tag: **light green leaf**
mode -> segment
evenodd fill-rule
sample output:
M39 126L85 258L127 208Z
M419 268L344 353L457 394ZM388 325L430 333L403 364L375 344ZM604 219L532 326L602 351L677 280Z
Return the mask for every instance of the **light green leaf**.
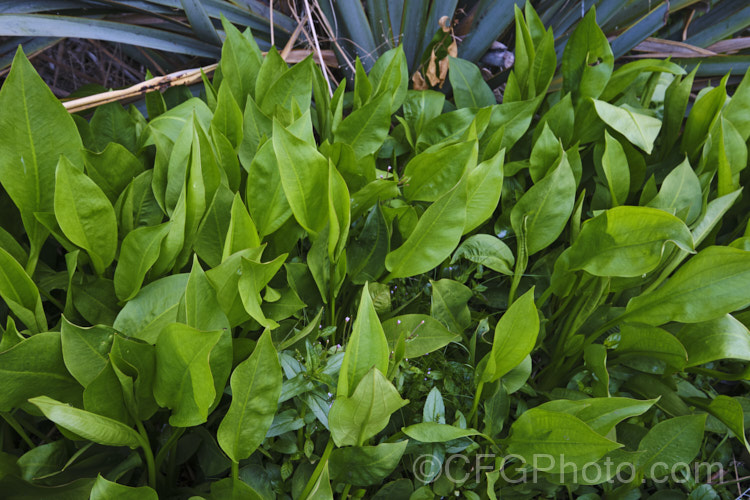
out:
M730 247L711 246L701 251L682 266L660 287L651 292L634 297L627 303L626 314L629 321L657 325L672 321L687 323L694 323L719 318L725 314L745 307L750 304L750 298L737 291L750 289L750 252Z
M102 325L90 327L82 327L72 324L63 316L61 324L61 336L63 359L68 370L82 386L86 387L104 368L109 361L108 355L111 348L115 332L112 328Z
M710 404L707 411L726 425L738 440L744 445L746 449L750 449L745 433L744 416L743 406L738 400L728 396L722 395L718 395Z
M464 429L450 425L433 422L422 422L401 429L404 434L411 438L424 443L441 443L464 437L474 436L480 434L476 429Z
M706 415L689 415L668 419L653 426L640 442L638 450L644 452L639 458L637 463L638 469L644 473L645 477L657 479L666 475L675 464L690 463L698 455L701 446Z
M449 56L449 70L448 74L450 82L454 92L454 97L457 108L462 108L467 107L474 108L478 108L495 105L497 102L493 92L484 80L478 66L472 62Z
M481 377L482 382L492 382L508 373L525 359L534 348L539 330L539 319L536 307L534 303L534 289L533 287L514 302L497 323L491 351L484 371Z
M464 225L463 234L467 234L478 227L492 216L498 206L502 190L504 173L503 166L505 151L501 149L495 155L479 164L469 172L467 186L466 220Z
M501 240L493 235L485 234L477 234L468 238L458 247L451 260L451 264L455 263L458 259L462 258L483 266L503 274L512 275L515 258L509 247Z
M627 323L620 326L620 333L611 334L606 343L614 345L613 355L617 356L617 359L626 361L635 358L645 357L658 359L664 362L675 370L682 370L688 363L688 353L680 341L667 331L657 327L645 325Z
M112 419L79 409L45 396L39 396L28 400L33 404L38 407L47 418L65 429L93 442L107 446L127 446L134 449L142 445L142 439L136 431L122 423Z
M405 358L415 358L437 350L452 342L460 340L460 336L452 333L433 317L420 314L408 314L394 317L383 322L383 329L387 339L390 350L394 350L402 334L405 338Z
M97 273L101 275L114 259L117 248L117 222L113 207L101 189L89 178L74 166L64 155L57 164L54 192L54 208L55 216L64 234L71 242L87 251Z
M625 204L630 190L630 171L626 155L620 143L605 130L605 147L601 161L612 201L612 206L617 206Z
M24 324L32 333L39 333L47 330L48 326L41 299L38 289L21 265L4 249L0 246L0 297L4 300L8 307Z
M687 351L687 361L686 366L691 367L725 359L734 359L750 361L750 332L746 326L731 315L727 314L716 319L682 326L675 335Z
M403 176L408 179L404 188L404 196L409 200L434 202L457 184L467 169L473 170L476 164L478 151L476 141L466 141L443 147L436 150L432 148L413 157L405 166Z
M137 487L132 487L119 484L108 480L99 474L95 482L91 492L90 500L158 500L158 496L155 490L147 486Z
M156 226L146 226L137 228L127 234L123 241L114 275L114 285L116 294L120 300L127 301L135 297L141 288L144 278L149 270L158 260L162 242L170 230L170 222L166 222Z
M331 436L337 446L361 446L368 439L374 436L387 426L391 414L409 402L401 398L397 390L385 377L378 368L372 367L361 380L350 397L338 396L334 401L328 416Z
M700 216L702 207L702 189L699 179L686 158L683 162L672 170L665 178L657 195L649 202L648 206L662 209L673 213L690 225Z
M458 281L447 279L442 279L438 281L429 281L432 288L431 305L430 313L432 317L443 323L450 330L457 333L460 333L471 324L471 312L467 303L473 296L473 292L466 286Z
M596 22L596 9L592 6L577 26L575 30L568 40L562 58L563 93L572 92L574 103L586 98L597 98L604 90L612 73L614 65L614 57L606 37Z
M602 397L600 398L590 398L579 400L572 400L558 399L543 404L537 407L546 411L566 413L577 417L600 435L605 436L620 422L626 419L643 414L653 406L656 400L640 400L621 397Z
M329 461L331 469L331 476L333 480L352 484L358 486L378 485L393 472L398 465L409 441L404 440L396 443L382 443L375 446L359 446L333 449Z
M334 128L334 142L344 143L350 145L359 159L375 152L384 144L390 127L390 115L392 96L388 93L384 93L361 108L353 112L349 115Z
M644 114L635 113L624 107L620 106L615 106L604 101L594 100L594 106L598 115L605 123L624 136L634 145L640 148L648 154L651 154L654 144L655 139L659 134L662 124L660 120Z
M266 330L260 338L250 357L238 365L231 376L232 402L217 431L218 443L231 459L238 462L249 457L264 440L276 412L282 384L282 373L277 354L272 342L270 331Z
M216 292L208 279L199 262L194 254L192 268L185 289L185 293L179 304L177 317L178 321L194 328L205 331L218 330L229 330L231 326L228 319L219 304Z

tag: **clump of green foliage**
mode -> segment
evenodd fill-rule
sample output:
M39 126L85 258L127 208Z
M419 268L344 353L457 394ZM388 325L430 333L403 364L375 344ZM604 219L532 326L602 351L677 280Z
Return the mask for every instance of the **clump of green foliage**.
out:
M20 49L0 96L0 293L4 326L0 343L1 486L4 498L347 498L529 498L574 495L579 498L733 498L731 477L688 466L696 461L729 464L749 448L745 436L750 345L750 208L741 188L748 182L747 142L750 135L750 75L729 99L725 80L700 92L685 120L694 75L667 61L641 60L615 68L612 51L591 10L572 34L561 60L562 90L547 93L557 68L553 36L531 9L516 12L516 64L499 105L475 65L450 57L451 102L440 92L409 90L405 55L399 47L380 57L368 75L358 63L353 91L330 88L312 58L288 68L274 48L264 58L249 32L241 33L228 23L219 70L201 98L189 98L170 109L160 94L147 94L148 119L115 103L98 108L90 120L68 114L35 73ZM581 471L610 464L595 480Z

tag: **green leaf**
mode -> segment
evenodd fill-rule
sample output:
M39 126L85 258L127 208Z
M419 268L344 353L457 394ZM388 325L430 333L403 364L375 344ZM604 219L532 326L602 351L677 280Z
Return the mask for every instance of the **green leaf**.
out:
M4 249L0 246L0 297L4 300L8 307L24 324L33 333L39 333L47 330L48 326L41 299L38 289L21 265Z
M272 261L262 263L259 258L254 260L243 258L241 265L241 275L238 282L238 290L243 305L248 314L266 328L275 329L278 325L272 320L268 320L265 316L260 307L262 301L260 293L282 266L287 256L286 254L282 254Z
M361 108L351 113L334 128L334 142L347 144L352 147L357 157L361 158L374 153L382 146L388 134L391 120L390 112L392 96L388 93L384 93Z
M235 152L239 147L246 135L243 132L243 124L244 122L242 110L235 99L229 85L222 85L219 89L217 99L217 105L211 123L211 128L223 134L229 141ZM247 107L250 107L250 99L248 99Z
M605 436L620 422L629 418L643 414L653 406L656 400L640 400L621 397L603 397L601 398L590 398L579 400L566 400L562 399L550 401L537 407L546 411L566 413L577 417L600 435Z
M566 253L571 270L582 269L595 276L618 276L631 277L640 276L653 270L658 266L667 250L670 243L687 252L691 252L693 247L693 238L685 224L676 217L661 210L644 207L621 206L608 210L584 223L576 240Z
M255 82L262 60L261 52L254 41L243 36L240 31L236 28L222 16L222 25L226 35L226 39L222 47L220 69L222 77L222 85L228 85L238 105L243 106L248 96L254 94L255 88Z
M108 355L111 348L115 332L112 328L101 325L90 327L82 327L72 324L63 316L61 324L61 336L63 359L68 370L82 386L87 387L104 368L109 361Z
M369 78L372 84L373 91L372 95L374 98L384 94L392 95L391 113L395 114L401 106L406 97L409 80L409 71L404 51L403 44L399 46L387 51L380 55L370 71Z
M477 108L495 105L497 101L492 91L482 77L479 67L473 63L465 60L449 56L449 80L453 89L455 103L458 108L470 107L471 108Z
M328 416L331 436L337 446L361 446L368 439L374 436L386 427L392 413L408 403L408 400L403 400L394 386L389 382L378 368L372 367L361 380L350 397L338 396L334 401Z
M386 258L386 267L390 272L386 280L402 277L413 276L431 270L449 256L459 242L465 223L465 211L467 195L465 180L463 180L427 208L410 235L402 245L388 254Z
M675 214L689 225L697 219L701 213L703 196L700 181L686 158L683 162L672 170L665 178L657 195L649 202L648 206L659 208Z
M481 382L492 382L502 377L522 362L531 352L534 348L539 330L539 319L536 307L534 303L534 289L533 287L513 303L497 323L491 351L486 365L481 377Z
M273 146L284 192L294 215L299 224L310 233L317 234L325 225L328 220L327 198L319 194L327 191L328 163L325 158L313 146L298 138L282 127L278 121L274 121L273 128Z
M358 446L334 449L329 459L329 463L331 471L331 478L335 481L343 482L358 486L378 485L396 469L409 441L405 440L395 443L382 443L375 446Z
M555 241L562 232L572 212L575 202L576 182L566 156L562 155L557 167L541 180L529 189L518 201L511 211L511 223L516 234L520 233L525 220L525 230L527 250L529 256L545 248Z
M495 155L479 164L469 172L467 186L466 220L464 225L463 234L471 232L491 217L497 208L501 195L504 175L503 170L503 165L505 154L505 150L500 150Z
M405 358L415 358L435 351L445 346L451 342L459 341L461 337L449 331L438 321L430 316L419 314L409 314L396 316L383 322L383 329L387 339L390 350L394 350L402 334L405 339Z
M114 338L109 358L123 389L123 393L127 401L128 397L127 392L132 392L133 398L130 402L126 401L133 416L142 420L147 420L159 409L153 394L153 382L155 374L155 346L117 334Z
M547 122L544 121L541 134L535 139L529 160L529 171L532 179L535 183L544 178L551 168L557 164L562 152L562 147L559 139L553 132Z
M630 190L630 171L626 155L620 143L605 130L605 148L601 159L602 167L607 183L612 201L612 206L617 206L625 204Z
M435 150L431 148L413 157L405 166L403 176L407 179L404 189L404 196L411 201L424 201L433 202L442 196L458 183L467 169L473 170L476 165L478 151L476 141L468 141L454 144Z
M19 44L9 75L0 91L0 107L3 111L0 121L0 132L4 138L0 143L0 183L18 208L32 247L38 252L48 233L33 217L34 212L52 212L55 172L60 156L64 155L76 165L82 166L82 143L73 119L39 76L26 58Z
M267 330L260 338L251 356L236 367L231 378L232 402L217 431L217 436L219 444L227 455L236 462L248 458L263 441L276 413L277 407L282 385L282 374L276 351L271 340L271 332Z
M231 217L223 249L222 261L237 252L249 248L260 247L260 239L257 233L256 227L245 206L239 193L235 193L231 209Z
M635 113L624 107L615 106L603 101L594 100L593 103L597 114L603 121L613 129L624 136L634 145L640 148L648 154L652 152L655 140L659 134L662 124L660 120L644 114Z
M472 290L458 281L447 279L442 279L438 281L429 281L432 288L431 307L430 313L432 317L438 320L454 332L460 333L471 324L471 312L467 303L473 296Z
M292 109L294 101L302 112L309 110L312 90L312 56L309 56L284 72L274 81L265 93L255 95L261 110L266 115L273 115L276 108Z
M385 270L385 260L390 247L390 233L380 205L376 205L367 216L361 231L359 235L351 241L346 249L347 265L347 272L353 284L363 284L368 281L376 281Z
M387 371L390 352L385 334L372 302L368 286L365 282L362 292L359 306L346 349L338 379L337 392L338 396L351 396L365 375L374 367L384 375Z
M145 277L151 267L155 264L158 259L162 242L170 230L170 222L166 222L159 225L139 227L128 233L123 241L114 275L114 287L118 298L123 301L129 301L138 293Z
M328 185L328 203L329 225L328 250L329 260L336 262L340 257L346 246L351 223L350 196L345 180L336 168L331 160L329 160Z
M133 449L143 445L142 438L135 430L115 420L73 407L45 396L39 396L28 400L33 404L38 407L47 418L59 426L88 440L107 446L127 446Z
M657 325L672 321L687 323L695 323L718 318L727 313L746 307L750 302L747 296L736 292L750 288L750 252L730 247L711 246L701 251L682 266L662 286L651 292L634 297L627 303L626 314L629 321Z
M91 491L90 500L158 500L158 496L155 490L147 486L137 487L132 487L119 484L108 480L99 474Z
M620 332L610 335L606 342L614 346L613 355L617 356L617 360L628 360L643 357L659 359L677 371L682 370L688 363L688 353L682 343L673 335L661 328L645 325L627 323L620 326Z
M697 366L716 361L726 359L750 360L750 332L745 325L732 316L727 314L716 319L682 326L675 334L677 338L684 346L687 352L687 367Z
M401 429L404 434L411 438L424 443L441 443L465 437L481 434L474 429L464 429L450 425L433 422L422 422Z
M113 324L115 329L126 334L131 337L155 344L158 337L164 327L177 321L179 304L184 292L189 277L188 273L164 277L142 288L136 297L128 302L117 316Z
M154 383L154 395L160 406L170 408L172 412L169 421L171 426L186 427L198 425L206 421L209 409L216 397L213 374L209 361L212 351L219 343L222 336L222 331L203 332L182 324L174 323L167 326L160 334L156 343L156 375Z
M668 419L653 426L640 442L638 450L643 452L637 463L638 469L644 473L645 477L657 479L666 475L675 464L690 463L697 456L700 451L706 415L689 415Z
M187 283L184 295L179 304L177 317L178 321L197 329L205 331L218 330L229 330L231 326L228 319L219 304L216 292L208 279L199 262L197 256L194 256L192 268Z
M708 406L707 411L726 425L738 440L744 445L746 449L750 448L745 434L744 413L742 404L737 400L731 397L723 395L718 395Z
M101 188L111 203L115 203L121 193L133 179L143 171L143 166L136 156L119 143L112 142L108 144L101 153L97 153L89 151L84 151L84 162L88 176Z
M267 141L260 148L250 164L248 175L252 182L246 182L246 198L250 215L256 226L260 237L273 233L283 225L292 214L292 210L286 196L282 181L281 167L278 165L272 141Z
M566 467L573 466L577 470L601 458L606 454L623 446L598 434L580 419L572 415L534 408L524 412L512 425L511 434L507 441L507 452L522 457L526 463L534 464L534 456L545 455L553 457L551 463L544 463L548 467L540 470L553 474L564 472L562 461L557 458L564 455Z
M46 332L37 334L18 343L0 354L0 372L3 382L3 390L0 394L0 411L10 411L25 403L28 398L44 394L69 401L80 401L81 387L67 370L64 362L60 332Z
M483 266L503 274L512 275L515 259L511 250L503 241L496 237L488 234L477 234L468 238L458 247L451 260L451 264L454 264L458 259L462 258Z
M680 146L680 152L685 153L692 159L694 159L705 142L709 132L717 117L724 105L727 97L726 86L726 76L721 81L719 86L708 91L695 101L688 116L682 136Z
M577 26L575 30L568 40L562 58L563 93L572 92L574 103L586 98L597 98L604 90L612 73L614 65L614 57L606 37L596 22L596 9L592 6Z
M101 189L89 178L74 166L67 158L62 156L57 166L54 191L54 208L55 216L64 234L70 241L87 251L97 274L101 275L114 259L117 248L117 222L113 207Z

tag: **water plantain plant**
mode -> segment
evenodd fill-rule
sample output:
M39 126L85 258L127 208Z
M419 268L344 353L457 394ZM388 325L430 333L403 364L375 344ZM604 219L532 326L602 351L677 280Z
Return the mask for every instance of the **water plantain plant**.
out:
M732 498L747 472L748 366L750 359L750 246L747 142L750 135L750 73L729 98L725 79L690 99L694 73L668 61L639 60L615 68L612 50L591 9L570 37L558 67L552 34L531 9L516 12L516 63L500 105L473 63L449 58L453 101L433 90L410 90L406 56L400 46L383 54L368 73L358 61L353 91L332 89L311 57L289 68L273 47L264 58L253 37L227 23L220 67L202 94L168 108L159 92L147 94L148 117L114 103L99 107L90 118L68 114L33 70L20 48L0 95L0 312L3 327L0 343L0 486L3 498L436 498ZM561 78L560 90L547 92L554 78Z

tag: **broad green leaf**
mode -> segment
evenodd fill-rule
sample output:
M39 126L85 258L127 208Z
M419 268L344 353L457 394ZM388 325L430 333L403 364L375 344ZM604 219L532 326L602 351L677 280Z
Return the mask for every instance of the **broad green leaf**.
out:
M718 395L708 406L707 411L726 425L735 436L744 445L746 449L750 448L745 434L744 415L743 407L739 400L723 395Z
M230 330L230 325L228 319L219 305L216 292L208 279L199 262L197 256L193 256L192 268L185 289L185 293L179 304L177 317L178 321L194 328L205 331L218 330Z
M407 123L414 132L416 137L419 137L424 127L434 119L438 117L442 112L445 99L445 95L440 92L429 90L408 90L402 108L404 118Z
M118 143L122 145L132 152L136 152L137 149L136 126L131 115L126 111L120 103L116 102L110 102L97 107L91 119L90 125L90 129L92 133L91 143L86 146L99 152L104 150L109 143Z
M211 494L209 498L212 500L262 500L265 498L244 481L230 477L211 483ZM198 497L202 499L204 497Z
M231 208L233 201L233 191L226 186L222 185L218 189L200 225L193 248L196 254L211 268L218 266L222 260L223 248L231 217Z
M449 78L454 94L454 99L457 107L460 108L468 107L473 108L478 108L495 105L497 101L492 91L483 78L478 66L472 62L449 56Z
M728 74L721 81L719 86L714 88L703 94L695 101L688 116L682 136L679 151L687 154L689 158L694 159L702 147L717 116L724 106L727 97L726 86Z
M571 93L567 93L545 113L537 124L534 131L533 138L534 144L547 125L555 136L561 140L565 148L571 147L574 133L574 125L575 121L574 110L572 103Z
M127 405L124 399L132 397L130 393L126 396L123 394L125 389L119 378L115 368L112 364L108 363L86 386L83 393L83 409L92 413L102 416L130 425L132 424L132 418L128 406L134 407L136 405ZM131 390L130 385L128 384L127 390Z
M255 42L243 36L238 29L222 16L222 25L226 34L226 39L222 47L220 68L222 77L222 84L229 87L238 105L243 106L248 95L253 95L255 90L255 82L262 60L262 55Z
M102 325L90 327L82 327L72 324L63 316L61 324L61 338L63 358L68 371L76 378L81 385L85 387L102 371L109 361L108 355L111 348L115 332L112 328Z
M601 159L602 167L607 183L612 201L612 206L617 206L625 204L630 190L630 171L626 155L620 143L605 130L605 148Z
M469 172L467 186L466 220L464 225L463 234L469 233L490 218L498 207L503 185L503 165L505 154L505 150L500 150L495 155L479 164Z
M662 147L666 150L670 150L674 146L678 139L681 131L692 88L695 75L697 71L697 67L684 78L675 77L673 81L665 91L663 125L661 133L664 141Z
M35 335L18 343L0 354L0 372L3 382L3 390L0 394L0 411L10 411L26 402L28 398L44 394L68 401L80 401L81 388L65 367L60 332L43 332Z
M272 342L270 331L266 331L259 340L251 356L237 366L231 377L232 402L217 431L218 443L232 460L237 461L248 458L263 441L276 413L277 407L282 385L282 373L277 354Z
M448 329L456 333L460 333L471 324L471 312L467 303L473 296L472 290L458 281L447 279L443 279L436 281L429 281L432 288L431 304L430 315L448 327Z
M248 97L244 110L243 119L243 137L239 147L238 153L239 159L244 168L249 171L252 162L259 148L265 140L271 137L272 131L272 120L262 112L252 97Z
M649 202L648 206L662 209L675 214L687 224L691 225L701 214L702 204L702 188L698 177L693 170L686 158L683 162L672 170L665 178L657 195Z
M163 329L156 342L156 374L154 384L154 395L160 406L170 408L172 412L169 421L171 426L186 427L198 425L206 421L208 411L216 396L212 371L209 362L211 352L219 343L222 336L222 331L203 332L179 323L172 323Z
M246 198L249 211L261 237L272 233L280 228L292 214L292 210L286 196L282 183L281 170L277 163L273 143L269 141L262 145L249 167L249 180L246 186Z
M312 69L313 61L311 55L302 61L293 65L275 80L264 94L256 93L256 98L262 112L269 116L274 114L276 108L292 109L294 101L302 112L309 110L312 91Z
M123 392L127 399L126 389L133 392L132 407L129 408L133 416L142 420L147 420L157 411L158 407L153 394L153 382L155 374L155 346L117 334L114 338L109 357L115 372L123 388Z
M750 332L745 325L732 316L727 314L716 319L693 324L685 325L675 332L675 336L684 346L687 352L687 362L686 366L691 367L725 359L750 360Z
M385 270L385 260L390 247L390 232L379 203L368 214L361 231L357 237L352 239L346 248L347 264L347 272L353 284L363 284L368 281L376 281Z
M378 485L396 469L406 449L408 441L404 440L396 443L382 443L375 446L358 446L334 449L331 454L329 461L332 479L338 481L360 486Z
M236 326L250 318L246 311L239 293L238 286L239 281L242 274L243 257L256 260L260 259L262 248L248 249L236 253L230 256L218 266L207 271L206 276L209 280L216 291L218 303L228 318L232 327Z
M20 469L21 477L28 482L33 482L34 479L53 474L63 469L68 460L67 443L65 439L58 440L36 446L19 457L16 463ZM7 474L7 468L5 467L4 473Z
M634 145L640 148L648 154L652 152L655 140L659 133L662 123L659 119L643 114L632 112L627 108L613 105L603 101L595 100L593 102L597 114L603 121L613 129L624 136Z
M388 254L386 258L386 267L390 272L388 279L411 276L429 271L442 262L457 246L464 228L467 193L465 180L461 180L458 184L427 208L409 237L402 245Z
M660 422L650 429L640 442L638 450L645 452L638 458L637 468L644 473L645 477L657 479L667 474L675 464L691 463L699 453L701 445L706 417L705 413L704 415L689 415L677 417Z
M372 437L386 427L392 413L409 402L401 398L397 390L385 377L378 368L372 367L361 379L349 398L340 394L334 401L328 416L331 436L337 446L361 446L368 439Z
M256 227L245 206L239 193L236 193L232 202L230 221L223 249L222 261L226 260L227 257L239 251L260 246L260 239L257 233Z
M84 162L88 176L101 188L111 203L115 203L117 199L127 185L131 183L135 177L143 172L143 166L136 156L119 143L112 142L100 153L84 151Z
M542 132L535 141L529 159L529 171L532 179L535 183L542 179L547 174L550 169L556 165L560 157L562 150L560 140L552 131L547 122L538 126L542 126Z
M404 434L411 438L424 443L441 443L464 437L474 436L480 433L474 429L463 429L455 426L433 422L423 422L405 427L401 429Z
M299 224L310 233L317 234L325 225L328 220L328 209L327 198L319 194L327 192L328 162L313 146L298 138L282 127L278 121L274 121L273 130L273 146L284 192L294 215Z
M539 319L536 307L534 303L534 287L517 299L503 315L496 325L492 348L484 371L481 377L482 382L492 382L504 376L524 360L534 348L539 330Z
M485 234L477 234L468 238L458 247L451 260L452 265L459 259L465 259L503 274L512 275L515 258L509 247L501 240L493 235Z
M620 332L610 335L606 341L615 349L611 352L620 359L625 361L635 358L645 357L658 359L677 370L682 370L688 363L688 353L683 345L675 336L660 328L646 325L626 323L620 326Z
M54 193L54 208L55 216L64 234L70 241L87 251L97 274L101 275L114 259L117 248L117 222L112 205L100 188L89 178L79 170L65 157L61 157L56 169Z
M74 276L72 287L72 293L73 305L76 311L87 321L92 324L112 324L115 320L120 310L112 281L104 278L83 279L79 280L82 276L81 274Z
M158 496L155 490L147 486L137 487L131 487L107 480L99 473L91 492L90 500L158 500Z
M142 288L136 297L129 301L117 316L113 324L115 329L132 337L154 344L162 330L166 326L177 321L179 303L184 293L189 276L188 274L179 274L165 277L153 282Z
M350 195L346 183L344 179L329 159L328 186L328 203L329 225L328 250L329 259L334 262L338 261L346 246L351 222Z
M400 195L400 190L396 181L377 179L369 183L359 190L352 194L351 205L351 213L352 220L356 220L380 200L381 201L394 198Z
M614 57L606 37L596 22L596 9L592 6L577 26L575 30L568 40L562 57L563 93L572 92L574 102L590 97L596 99L604 90L612 73L614 65Z
M651 292L634 297L627 303L626 314L629 321L657 325L672 321L687 323L694 323L719 318L725 314L745 307L750 304L750 298L737 290L747 290L750 286L750 252L730 247L711 246L701 251L678 269L662 286Z
M337 391L338 396L351 396L365 375L374 367L383 374L387 372L390 349L384 331L373 305L368 286L366 282L363 288L357 313L347 345L338 380Z
M408 179L404 188L404 196L409 200L434 202L457 184L467 169L471 170L475 167L478 153L476 141L466 141L443 147L434 151L430 149L413 157L405 166L403 176Z
M145 277L149 270L157 261L162 243L170 228L170 222L166 222L156 226L146 226L137 228L127 234L123 241L114 275L114 283L115 291L119 299L123 301L131 300L139 291Z
M389 93L384 93L367 104L349 115L334 128L334 141L350 145L358 158L375 153L383 144L389 132L391 118L390 114L392 97Z
M229 141L235 151L238 149L243 139L243 115L242 110L235 99L229 85L221 85L218 92L217 99L217 105L211 123L211 128L221 132Z
M0 107L3 111L0 121L0 129L3 139L0 143L0 183L18 208L32 247L38 250L46 238L48 232L34 218L34 212L53 212L53 202L55 170L61 155L65 156L80 168L82 164L82 141L72 118L38 75L19 45L9 74L0 91Z
M112 419L79 409L45 396L39 396L28 400L33 404L38 407L47 418L59 426L88 440L107 446L127 446L134 449L142 445L142 439L136 431L122 423Z
M511 434L507 441L507 452L521 457L529 464L533 464L535 455L548 455L554 458L551 463L545 462L546 469L540 469L555 475L564 472L562 461L556 458L565 455L565 463L568 467L573 466L578 470L590 463L598 460L608 453L623 446L606 438L596 432L579 418L569 414L547 411L536 407L524 412L512 425Z
M726 106L723 112L724 117L732 122L742 134L743 141L747 141L750 136L750 121L748 113L750 110L750 71L746 71L745 75L735 91L730 102Z
M603 397L601 398L590 398L579 400L572 400L558 399L543 404L537 407L546 411L566 413L577 417L600 435L605 436L620 422L626 419L643 414L653 406L656 400L640 400L621 397Z
M24 324L32 333L39 333L47 330L47 322L39 292L37 287L20 264L4 249L0 246L0 297L4 300L8 307Z
M562 155L559 164L551 172L527 191L519 200L511 211L511 222L516 234L520 233L525 218L525 231L528 256L532 255L545 248L555 241L562 232L572 212L575 202L576 182L566 156Z
M287 255L283 254L271 261L263 263L259 260L254 260L243 258L241 266L241 275L238 282L238 291L243 305L248 314L266 328L275 329L278 325L272 320L268 320L265 316L260 307L262 301L260 293L282 266Z
M394 350L399 338L404 334L405 342L405 358L415 358L437 350L452 342L459 341L461 337L449 331L438 321L431 316L419 314L408 314L406 315L396 316L383 322L383 329L387 339L390 350Z
M409 71L406 58L404 53L403 44L397 47L387 51L380 55L370 71L369 76L373 88L372 97L375 98L382 94L388 94L392 96L391 113L396 113L404 101L406 97L409 80Z
M573 270L582 269L595 276L614 276L635 277L650 272L658 266L671 243L684 251L691 252L693 247L693 238L685 224L676 217L661 210L644 207L621 206L608 210L584 223L580 233L571 247L565 253L568 257L569 268Z

